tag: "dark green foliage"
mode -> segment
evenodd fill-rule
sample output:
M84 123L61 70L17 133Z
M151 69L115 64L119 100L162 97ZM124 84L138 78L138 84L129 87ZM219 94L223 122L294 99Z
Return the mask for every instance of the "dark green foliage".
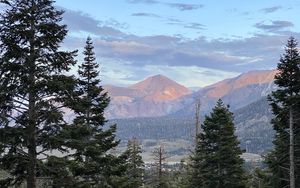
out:
M123 188L130 188L134 187L136 188L140 187L145 183L143 182L144 176L144 163L141 155L142 151L139 143L137 139L133 139L128 141L127 149L126 150L123 154L125 161L126 170L124 174L124 177L122 177L123 181L118 187Z
M190 187L196 188L199 187L203 188L207 187L212 188L217 187L235 188L246 187L246 180L243 165L243 161L241 157L242 151L239 147L239 142L234 134L233 114L229 110L220 99L217 103L210 116L206 116L204 122L201 126L203 132L199 134L195 151L191 158L191 183Z
M104 117L104 111L109 103L109 98L107 94L100 85L99 74L99 66L95 61L92 42L90 38L87 38L84 54L84 62L79 66L78 75L79 73L78 85L75 91L76 95L75 99L69 107L75 112L75 117L72 124L65 129L64 135L66 140L65 145L75 151L74 153L70 154L71 160L69 168L76 181L76 185L79 187L91 186L95 185L104 187L110 184L113 176L120 175L123 167L117 165L123 160L108 153L120 143L115 140L115 134L116 126L104 127L106 121Z
M252 171L248 173L250 173L249 176L250 176L249 185L250 188L273 188L270 186L271 178L271 173L266 170L263 170L259 168L257 168Z
M1 168L7 171L13 178L6 181L1 181L1 187L19 183L27 178L27 186L32 188L36 186L36 176L42 173L43 162L37 158L43 158L48 155L50 150L55 150L66 151L62 146L62 139L58 136L63 128L67 125L63 118L62 108L68 97L69 91L73 89L74 81L72 77L64 76L64 73L69 70L71 66L75 64L74 58L75 52L67 52L59 50L60 45L67 33L66 26L60 24L62 19L62 11L58 11L53 5L53 0L10 0L3 3L7 9L0 15L0 130L0 162Z
M170 176L170 187L173 188L188 188L189 186L189 176L188 172L189 170L188 165L186 165L184 160L181 160L179 164L176 165L178 165L178 169L176 169L171 172L169 172Z
M290 168L289 159L289 111L292 107L294 120L295 153L296 165L295 171L296 177L296 185L300 185L300 149L299 145L300 141L300 74L300 59L299 52L297 48L297 41L292 36L288 41L285 50L285 54L282 56L278 65L278 73L275 78L275 83L279 88L271 94L269 98L273 112L275 116L272 121L273 127L276 133L275 138L273 142L275 146L274 150L268 155L266 161L273 175L273 180L272 187L277 188L285 187L289 185L289 166Z

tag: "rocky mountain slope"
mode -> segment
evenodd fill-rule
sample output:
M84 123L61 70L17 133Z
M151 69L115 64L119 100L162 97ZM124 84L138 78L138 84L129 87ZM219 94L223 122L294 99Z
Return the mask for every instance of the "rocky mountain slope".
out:
M208 112L214 105L216 101L220 98L226 103L230 105L233 110L240 108L260 99L260 98L268 95L271 91L275 89L273 82L276 71L274 70L267 70L265 71L253 71L246 73L234 78L224 80L209 86L203 88L193 93L187 88L164 76L158 75L148 78L138 83L128 87L104 86L111 98L111 103L106 113L106 115L109 119L143 117L156 117L169 115L172 116L188 116L194 114L195 103L199 100L201 101L201 110L204 112Z
M111 98L111 103L105 115L109 118L120 118L143 117L155 117L167 115L172 112L179 110L180 106L176 105L177 104L172 102L191 93L189 89L164 76L160 75L156 75L148 78L140 82L135 84L127 87L103 86L108 93Z
M175 116L188 116L194 114L195 108L195 101L201 100L201 110L206 113L214 106L216 101L220 98L234 110L238 109L258 100L263 97L267 96L269 94L276 88L273 82L276 72L274 69L269 71L253 71L246 73L234 78L224 80L210 86L205 87L194 93L190 95L186 96L182 98L178 101L182 105L182 109L173 114Z

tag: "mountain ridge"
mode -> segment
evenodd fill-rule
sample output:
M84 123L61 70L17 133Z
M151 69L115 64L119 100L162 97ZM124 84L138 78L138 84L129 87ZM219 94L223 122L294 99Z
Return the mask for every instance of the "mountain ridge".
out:
M220 98L224 100L224 102L231 105L235 109L240 108L249 104L268 94L276 88L273 81L277 71L275 70L255 70L240 75L236 77L223 80L209 86L204 87L198 90L193 92L184 86L165 76L161 75L157 75L151 76L137 83L127 87L105 86L105 88L112 100L106 114L109 119L120 118L145 117L156 117L168 115L184 115L193 114L196 101L200 100L202 104L202 111L208 111L212 108L216 100Z
M104 86L105 92L106 90L111 98L111 103L106 112L106 117L111 118L119 118L142 117L151 117L162 116L166 115L172 111L178 110L179 106L172 105L172 101L176 100L188 94L192 93L189 89L182 85L172 80L165 76L161 75L156 75L147 78L137 83L127 87L108 86Z

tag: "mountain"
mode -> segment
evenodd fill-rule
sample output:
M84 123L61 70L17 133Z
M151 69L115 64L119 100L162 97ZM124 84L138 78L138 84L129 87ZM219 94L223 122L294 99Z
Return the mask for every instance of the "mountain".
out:
M109 118L120 118L143 117L152 117L163 116L175 111L179 110L180 107L175 104L171 102L191 93L189 89L162 75L157 75L148 78L140 82L135 84L127 87L103 86L108 93L111 98L111 103L105 115Z
M220 98L227 104L229 104L232 110L240 108L258 100L263 97L271 93L276 87L273 82L277 71L275 70L266 70L262 71L253 71L239 75L238 77L227 79L214 84L203 88L196 92L181 99L176 102L182 104L182 109L171 115L178 116L188 116L194 114L195 106L195 101L200 100L201 102L201 111L208 112L214 106L216 101Z
M267 84L268 85L273 82L275 76L277 71L275 70L267 71L269 70L264 70L262 71L253 71L246 73L242 74L236 78L228 79L225 80L212 85L207 87L202 90L200 90L201 94L205 94L205 96L213 98L221 98L237 91L243 88L246 88L253 85L258 86Z
M253 71L242 74L237 77L224 80L209 86L202 88L197 91L192 92L187 88L162 75L158 75L150 77L140 82L128 87L124 87L106 86L104 87L111 97L111 102L106 114L109 119L122 118L147 117L172 116L188 116L193 115L196 101L201 100L201 110L204 112L208 112L214 105L216 101L220 98L234 110L240 108L260 99L262 97L266 96L276 88L273 82L276 70L264 70L262 71Z
M234 111L234 116L236 129L236 133L238 136L241 143L241 146L247 150L247 152L253 153L264 154L273 147L272 141L275 133L271 124L271 120L273 116L267 97L260 98L261 99L241 108Z
M131 86L128 88L132 89L145 92L146 94L144 97L145 100L160 102L163 101L169 101L174 100L190 93L189 89L162 75L158 75L147 78L146 80L145 80Z

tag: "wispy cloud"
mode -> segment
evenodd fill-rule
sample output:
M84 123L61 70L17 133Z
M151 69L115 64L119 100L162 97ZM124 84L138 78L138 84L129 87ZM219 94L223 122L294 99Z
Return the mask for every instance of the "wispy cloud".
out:
M64 17L63 22L68 25L69 30L72 32L76 32L78 33L83 32L87 32L94 35L105 36L118 36L119 38L125 36L125 34L119 30L129 27L128 26L128 25L124 23L117 22L117 21L112 19L110 20L104 21L100 21L93 18L89 15L83 13L79 11L66 10L63 19Z
M191 23L186 25L183 27L197 30L204 30L205 29L205 25L198 23Z
M101 25L106 26L119 29L128 29L129 27L130 26L126 23L123 23L118 21L114 19L110 19L101 23L103 24Z
M68 25L71 32L79 32L92 33L95 35L93 38L95 46L95 51L100 59L110 59L115 61L116 67L113 69L129 69L139 76L142 78L150 72L146 69L150 66L175 68L184 67L196 67L227 72L241 72L256 69L267 69L274 68L282 52L282 48L289 36L282 33L274 33L273 35L265 34L257 34L251 37L245 38L245 37L228 40L216 39L212 40L202 37L193 40L184 38L180 36L169 36L165 35L149 36L139 36L132 34L128 34L110 26L105 25L105 22L97 20L83 13L68 10L64 16L64 20ZM86 36L82 37L78 36L69 36L63 45L69 49L82 49L84 42ZM281 21L274 21L270 23L258 23L256 26L261 29L270 30L291 27L292 23ZM198 22L190 25L192 27L202 29L204 26ZM173 18L171 21L181 24L185 23ZM300 33L292 33L296 38L300 37ZM110 66L109 62L105 62L108 71ZM117 66L118 62L123 62L121 66ZM144 73L135 73L142 69Z
M169 25L178 25L183 26L184 24L185 23L181 20L174 18L168 18L166 23Z
M292 22L288 21L282 21L276 20L278 21L272 21L268 23L264 22L260 22L255 24L254 26L259 29L264 30L268 32L275 32L282 31L284 29L290 28L294 26L294 24Z
M167 5L169 5L171 7L177 8L178 10L183 11L187 11L199 9L204 7L204 5L200 4L193 4L177 3L167 3Z
M175 8L181 11L189 11L199 9L204 7L204 5L202 4L196 4L180 3L165 3L161 1L153 0L127 0L128 3L135 4L160 4L165 5L170 7Z
M200 30L204 30L206 26L200 23L194 23L196 22L190 23L186 23L181 20L177 19L170 18L168 19L167 20L167 24L170 25L174 25L181 26L188 29Z
M272 13L282 9L282 6L272 6L274 7L270 7L259 10L265 13Z
M140 13L135 13L131 14L131 16L140 17L147 17L160 18L160 16L156 14L150 13L138 12Z

